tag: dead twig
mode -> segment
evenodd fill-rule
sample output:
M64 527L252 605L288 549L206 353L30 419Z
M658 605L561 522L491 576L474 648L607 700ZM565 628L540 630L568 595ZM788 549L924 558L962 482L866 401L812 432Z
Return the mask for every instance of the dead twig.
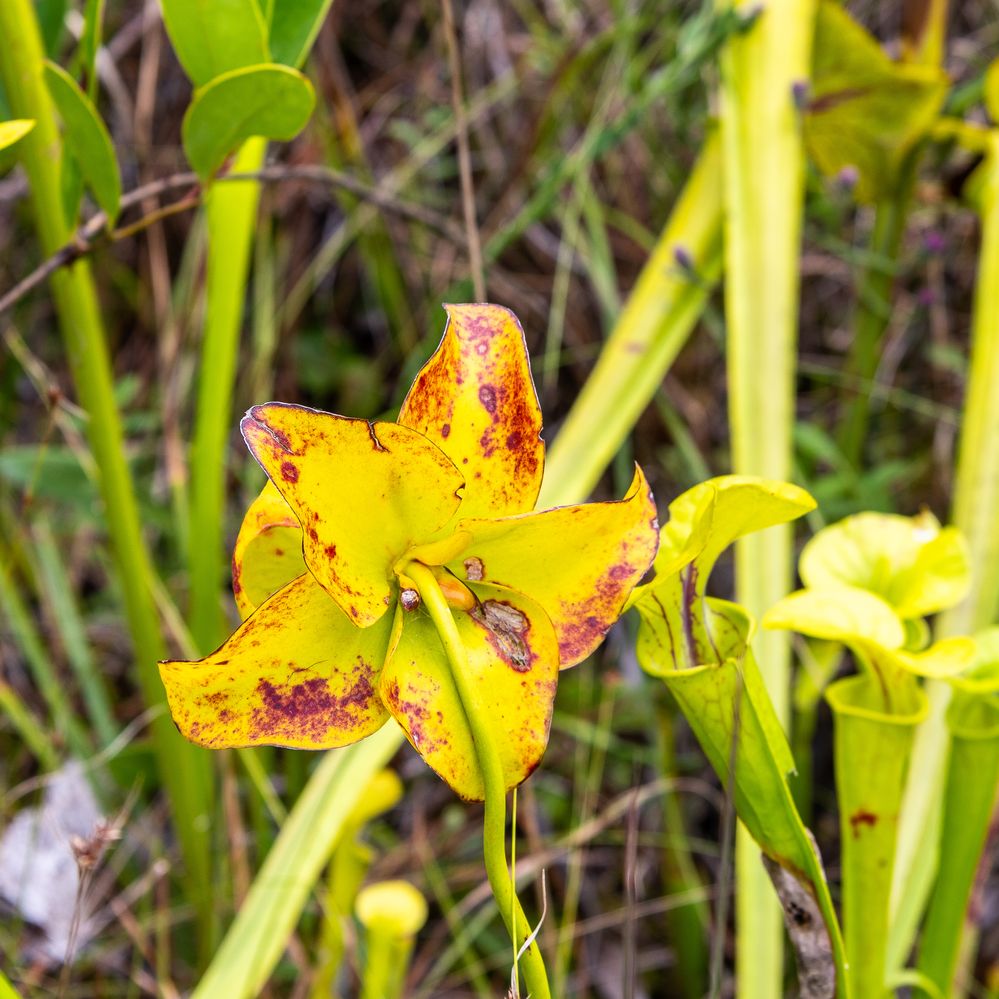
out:
M142 216L134 222L109 232L107 228L108 219L104 212L98 212L78 229L68 242L0 298L0 314L4 313L62 268L70 266L102 246L130 238L168 216L195 207L202 199L205 190L196 174L187 172L176 174L142 185L123 195L121 202L122 213L137 204L177 190L190 189L186 195L174 202ZM342 188L380 208L432 228L463 248L467 247L468 240L461 227L447 217L430 208L402 200L391 192L365 183L347 173L318 165L282 166L265 167L256 172L225 174L216 178L215 182L256 181L264 183L278 183L296 180Z

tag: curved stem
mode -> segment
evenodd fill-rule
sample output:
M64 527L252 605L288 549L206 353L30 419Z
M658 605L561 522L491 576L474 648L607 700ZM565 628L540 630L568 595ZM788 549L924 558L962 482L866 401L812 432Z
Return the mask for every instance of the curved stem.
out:
M484 837L483 853L487 874L499 911L518 951L532 931L511 884L505 849L506 815L506 788L499 754L475 691L468 679L466 652L450 609L431 570L421 563L412 562L405 571L417 586L423 603L435 626L451 667L452 675L471 731L485 790ZM521 957L526 986L532 999L549 999L551 995L543 959L536 941L532 941Z

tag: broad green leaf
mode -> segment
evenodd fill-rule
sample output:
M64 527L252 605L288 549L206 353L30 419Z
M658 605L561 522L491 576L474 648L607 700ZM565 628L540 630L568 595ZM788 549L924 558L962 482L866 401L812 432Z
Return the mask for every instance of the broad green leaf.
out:
M947 89L947 77L940 68L915 64L892 62L874 39L834 0L822 0L818 10L813 52L812 90L803 128L808 150L824 174L835 176L846 167L858 171L856 194L861 201L877 201L891 194L897 183L898 172L906 155L930 129L939 112Z
M193 999L246 999L258 995L279 960L316 883L352 812L375 774L389 761L403 740L398 727L391 723L359 744L327 753L296 803L268 855L232 925L210 965L193 994Z
M35 0L35 9L41 31L45 54L50 58L57 58L59 50L59 44L63 33L66 14L69 4L68 0Z
M806 545L800 558L799 569L802 579L809 588L843 585L859 588L880 596L903 619L923 616L955 605L967 594L970 583L970 570L966 541L956 528L942 528L932 514L925 512L911 518L890 514L862 513L845 519L820 531Z
M213 0L209 3L199 0L161 0L164 23L178 58L196 88L232 70L269 62L270 58L267 42L267 27L256 0Z
M854 991L857 995L882 995L885 973L889 905L896 846L898 820L906 770L916 726L925 718L928 708L924 693L912 683L891 714L881 710L883 692L877 680L867 674L838 680L827 689L826 698L833 711L835 771L840 823L843 927Z
M34 120L26 119L16 119L14 120L0 122L0 149L4 149L14 144L33 129L35 124Z
M113 145L107 129L90 100L67 72L51 61L45 63L45 81L63 124L66 143L95 198L108 217L108 223L112 225L118 214L121 195L121 177Z
M461 509L461 517L496 517L533 511L540 490L544 460L544 444L540 437L542 418L532 378L523 331L512 311L497 305L447 305L447 325L439 347L417 375L399 413L398 423L422 434L439 447L461 471L466 480Z
M354 623L364 628L384 616L394 594L391 579L394 564L404 556L414 541L431 537L448 522L459 507L463 476L440 450L417 432L396 424L347 418L298 406L272 403L253 407L240 424L247 446L305 528L304 559L312 574Z
M182 131L183 145L189 161L197 173L206 180L222 165L226 158L248 138L258 136L281 141L291 140L304 128L312 112L315 100L313 88L303 75L287 67L270 64L250 66L224 73L196 91L183 120Z
M273 10L270 21L269 43L273 60L299 69L307 56L333 0L273 0Z

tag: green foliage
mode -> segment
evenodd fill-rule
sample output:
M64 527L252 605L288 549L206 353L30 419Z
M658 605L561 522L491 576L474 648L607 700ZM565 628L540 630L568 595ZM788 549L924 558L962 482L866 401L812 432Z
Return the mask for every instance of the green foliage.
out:
M55 63L48 61L45 65L45 78L48 89L62 122L67 150L108 218L108 225L113 226L118 214L121 196L121 178L115 151L107 129L90 100L69 74ZM76 217L73 210L69 218Z
M310 117L315 103L314 89L305 76L290 68L271 64L250 66L225 72L198 89L184 118L182 135L185 152L193 168L206 181L217 171L228 155L248 139L257 136L279 140L290 140L302 130Z
M233 70L270 62L270 54L267 42L267 26L256 0L219 0L209 6L199 0L163 0L162 6L164 23L177 56L196 88L202 87L214 79Z

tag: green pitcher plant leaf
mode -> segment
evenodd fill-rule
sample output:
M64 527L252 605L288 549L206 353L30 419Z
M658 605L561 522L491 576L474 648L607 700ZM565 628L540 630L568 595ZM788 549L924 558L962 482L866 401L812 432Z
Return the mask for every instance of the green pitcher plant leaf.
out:
M448 323L438 349L418 374L395 423L366 421L281 403L254 406L240 424L247 446L269 478L245 517L233 555L233 586L245 622L217 651L197 662L163 662L161 671L173 717L184 736L213 748L267 744L319 749L353 743L378 729L392 716L429 765L464 798L481 799L484 789L472 734L442 638L413 577L434 581L450 607L466 659L461 686L469 686L494 732L507 788L518 785L537 767L547 742L558 671L580 662L598 646L655 557L659 536L654 499L639 467L623 500L535 511L544 461L540 414L522 330L512 312L494 305L447 306Z
M214 0L209 5L200 0L161 0L164 24L179 61L195 87L203 86L215 78L232 70L268 62L271 58L267 42L267 26L256 0Z
M182 122L182 141L189 162L202 179L207 180L245 140L257 136L282 141L291 140L305 127L315 105L315 93L309 80L295 69L275 64L261 64L235 69L214 78L196 91Z
M749 644L753 628L752 617L739 605L704 595L710 573L722 550L743 535L795 519L814 508L814 501L805 491L790 484L740 476L724 476L696 486L673 501L662 529L654 580L637 588L631 602L641 616L637 649L640 664L646 672L662 678L679 705L722 783L732 792L738 816L767 857L791 875L816 902L825 926L836 967L838 994L845 995L845 958L835 912L817 850L795 807L786 776L793 771L793 758Z
M97 202L107 215L109 224L113 224L118 214L121 196L121 177L112 141L107 129L89 98L67 72L51 61L45 61L45 82L63 124L65 142L84 180L93 193Z
M0 150L10 147L31 131L35 124L34 120L28 119L16 119L0 122Z
M895 691L890 708L885 711L882 684L874 676L863 674L837 680L828 689L825 697L833 712L835 776L840 817L843 925L852 983L857 996L885 996L889 908L899 816L907 766L916 727L926 716L928 705L924 692L913 682Z
M273 60L298 69L303 64L327 13L332 4L332 0L274 0L269 31L269 44Z
M939 865L920 942L918 968L946 995L955 994L954 976L969 902L978 865L987 839L999 781L999 626L975 634L976 650L974 662L968 673L953 682L953 695L947 711L947 724L951 737L943 811Z
M849 517L818 532L803 548L799 564L801 578L808 588L817 588L840 584L865 590L881 598L903 619L921 617L955 605L967 595L970 584L970 567L966 541L955 527L942 528L932 513L925 511L913 517L867 512Z
M941 108L948 86L946 74L936 66L892 62L875 39L834 0L821 0L817 14L810 99L804 119L805 142L811 156L826 176L838 176L845 168L856 171L856 195L860 201L874 202L892 194L903 159L929 131Z

